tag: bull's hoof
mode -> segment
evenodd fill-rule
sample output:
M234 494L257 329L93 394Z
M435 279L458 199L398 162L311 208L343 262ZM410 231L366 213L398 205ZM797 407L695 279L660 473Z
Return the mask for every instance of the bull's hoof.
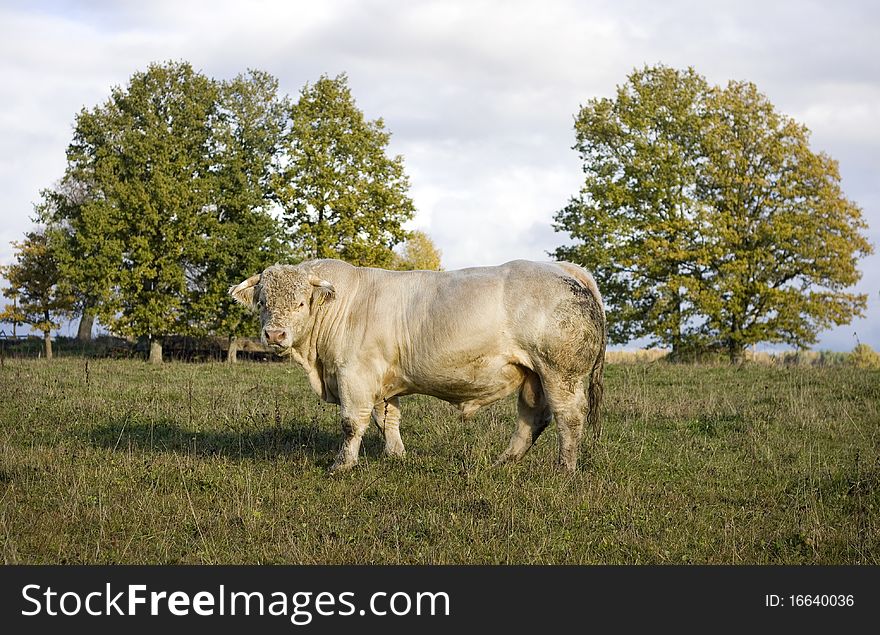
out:
M492 465L492 468L496 468L514 463L516 463L521 457L514 456L506 452L502 453Z
M556 465L558 471L564 474L570 475L576 473L576 462L558 461Z
M329 469L329 473L331 476L337 474L343 473L349 471L357 465L356 461L351 463L334 463Z
M406 456L406 451L402 443L398 445L386 445L384 449L384 453L386 457L393 458L402 458Z

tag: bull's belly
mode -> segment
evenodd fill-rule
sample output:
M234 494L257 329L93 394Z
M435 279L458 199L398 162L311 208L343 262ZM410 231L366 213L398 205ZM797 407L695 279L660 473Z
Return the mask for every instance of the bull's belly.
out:
M424 394L444 400L460 407L466 416L481 407L501 399L515 391L525 379L526 372L523 367L505 360L469 360L470 363L445 368L442 372L427 373L423 372L407 377L404 390L398 394Z

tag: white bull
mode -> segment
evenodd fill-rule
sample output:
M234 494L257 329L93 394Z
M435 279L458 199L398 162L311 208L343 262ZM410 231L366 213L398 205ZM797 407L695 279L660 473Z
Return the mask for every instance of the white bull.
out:
M260 312L262 339L280 354L293 357L306 371L312 388L325 401L339 404L344 440L331 471L349 469L357 463L361 440L372 416L384 437L386 455L405 454L399 430L400 415L399 396L416 393L430 395L457 405L465 416L518 390L518 424L499 462L521 459L554 417L557 422L560 466L574 471L585 417L598 435L606 333L605 315L601 297L591 274L571 263L539 263L519 260L493 267L478 267L446 272L422 271L401 272L357 267L335 260L310 260L297 265L275 265L229 289L234 299Z

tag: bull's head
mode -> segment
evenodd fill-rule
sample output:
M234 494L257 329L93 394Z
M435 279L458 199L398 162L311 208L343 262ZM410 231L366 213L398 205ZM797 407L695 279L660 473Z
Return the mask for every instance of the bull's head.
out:
M308 269L299 266L275 265L229 289L230 295L238 302L258 312L261 320L261 335L263 342L282 354L304 339L310 327L311 319L324 303L335 298L335 289L331 283L322 279Z

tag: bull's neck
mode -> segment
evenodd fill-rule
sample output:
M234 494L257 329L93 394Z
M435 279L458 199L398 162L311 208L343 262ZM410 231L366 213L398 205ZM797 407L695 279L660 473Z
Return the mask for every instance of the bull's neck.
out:
M293 347L298 356L297 360L307 372L313 372L319 364L329 363L334 366L337 360L332 359L333 342L339 342L341 337L346 336L341 331L345 325L344 315L355 297L357 286L356 282L353 286L346 285L342 293L337 292L336 297L320 307L310 319L304 336L300 342Z

